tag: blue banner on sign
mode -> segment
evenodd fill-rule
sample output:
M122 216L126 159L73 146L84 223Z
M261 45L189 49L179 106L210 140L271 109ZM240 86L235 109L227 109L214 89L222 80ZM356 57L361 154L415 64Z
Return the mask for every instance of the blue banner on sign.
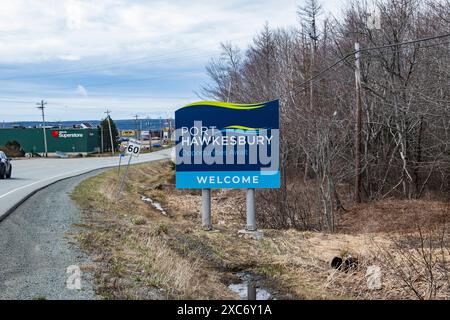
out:
M279 188L280 184L279 163L279 101L275 100L270 102L255 104L234 104L219 102L199 102L184 107L176 111L175 123L176 131L176 188L195 188L199 189L212 188Z
M280 172L272 172L265 175L255 171L234 171L230 172L226 171L207 172L203 171L201 172L178 172L176 175L176 182L177 188L192 188L193 183L196 188L206 189L229 188L280 188Z

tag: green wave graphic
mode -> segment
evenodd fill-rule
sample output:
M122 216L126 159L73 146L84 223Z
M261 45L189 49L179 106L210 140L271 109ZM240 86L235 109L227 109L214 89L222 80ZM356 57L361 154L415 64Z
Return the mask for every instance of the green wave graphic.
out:
M227 129L234 129L248 131L255 131L262 130L262 128L253 128L245 126L237 125L231 125L233 126L228 126L224 128Z
M266 106L266 103L254 104L237 104L221 102L213 101L201 101L203 102L198 102L187 105L182 108L208 106L224 108L238 110L249 110L263 108Z

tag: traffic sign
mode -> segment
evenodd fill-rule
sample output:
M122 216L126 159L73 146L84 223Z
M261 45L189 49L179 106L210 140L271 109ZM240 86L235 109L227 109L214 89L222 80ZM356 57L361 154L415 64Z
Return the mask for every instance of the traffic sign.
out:
M134 157L138 157L140 153L142 145L142 144L134 140L130 140L126 148L126 154L131 156Z

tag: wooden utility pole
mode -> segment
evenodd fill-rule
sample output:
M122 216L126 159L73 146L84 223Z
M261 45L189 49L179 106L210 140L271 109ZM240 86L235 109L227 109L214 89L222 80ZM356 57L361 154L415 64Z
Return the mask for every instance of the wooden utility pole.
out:
M46 130L45 111L45 105L47 105L47 103L43 100L39 103L37 103L38 107L36 107L42 111L42 124L44 139L44 147L45 153L44 151L45 157L48 157L48 150L47 141Z
M315 22L313 22L313 34L310 34L311 42L311 46L310 69L310 77L312 78L314 74L315 65L316 43L317 39L318 41L318 35L317 37L315 26ZM310 116L313 114L314 110L314 85L313 81L310 81L309 100L309 112ZM307 154L306 156L305 164L304 177L304 181L305 185L308 179L309 169L309 158Z
M149 146L151 152L152 150L152 134L150 121L150 117L148 115L147 117L147 129L149 132Z
M356 110L355 117L356 121L355 130L355 170L354 193L354 202L361 203L362 176L361 160L362 148L361 144L362 140L362 110L361 87L361 77L360 54L360 45L358 41L355 44L355 78L356 100Z
M100 124L101 134L101 152L103 155L104 151L104 137L103 124L102 126L103 119Z
M141 140L139 138L139 133L138 135L139 129L138 123L139 115L137 114L133 116L135 119L135 137L136 141L137 141Z
M111 111L107 109L107 111L105 113L107 114L107 118L109 127L110 139L111 143L111 147L112 155L114 156L115 154L113 138L112 134L111 121L110 115Z

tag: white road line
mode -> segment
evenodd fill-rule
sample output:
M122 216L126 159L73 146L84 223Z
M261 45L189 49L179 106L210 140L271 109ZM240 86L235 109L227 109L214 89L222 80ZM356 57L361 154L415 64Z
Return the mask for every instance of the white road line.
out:
M90 169L83 169L85 170L81 170L73 171L68 173L64 173L59 175L48 178L34 182L30 184L14 189L0 196L0 200L1 199L7 196L23 189L25 189L32 186L49 180L56 179L62 176L69 175L67 176L76 175L79 173L81 173Z
M118 165L115 158L111 159L99 159L97 164L93 162L90 164L95 166L82 169L79 169L75 171L67 172L61 174L34 182L27 185L22 186L12 190L4 194L0 195L0 200L14 193L31 187L38 184L53 180L58 181L60 177L68 178L94 170L98 170L111 167L115 167ZM145 158L137 159L130 164L139 164L161 160L169 157L163 153L159 152L155 154L150 154L149 159ZM104 162L101 160L107 160ZM50 165L52 163L47 163Z

